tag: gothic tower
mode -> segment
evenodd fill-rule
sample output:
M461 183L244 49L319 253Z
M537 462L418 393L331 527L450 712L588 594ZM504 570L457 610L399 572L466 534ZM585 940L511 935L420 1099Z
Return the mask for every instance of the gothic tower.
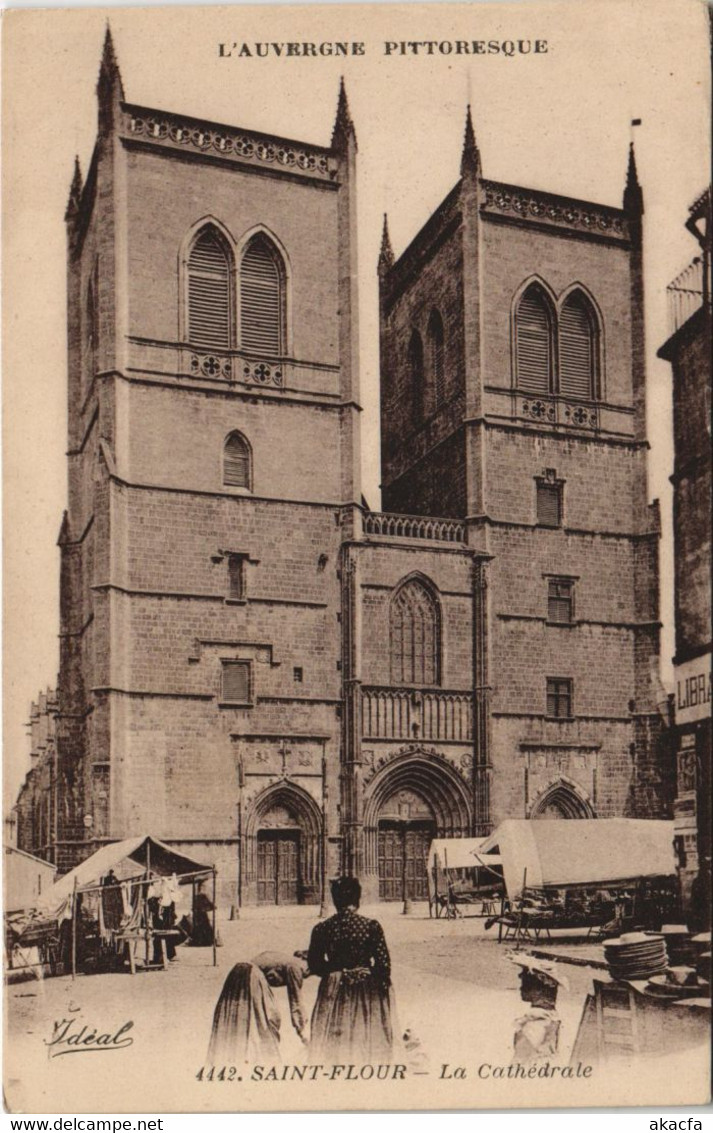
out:
M490 556L485 636L487 672L487 826L506 817L622 815L661 816L665 789L656 768L658 665L658 510L647 503L646 393L643 326L642 199L632 149L622 209L486 180L468 109L459 181L398 259L386 241L378 267L381 315L383 500L385 511L446 517L465 523L468 546Z
M147 831L219 866L224 899L317 901L326 860L325 798L339 799L339 547L359 523L359 383L355 225L355 134L343 85L330 146L314 145L136 105L126 100L111 37L107 31L98 85L98 137L86 181L76 169L67 210L69 314L69 505L62 528L62 647L58 761L66 788L58 851L64 867L108 840Z

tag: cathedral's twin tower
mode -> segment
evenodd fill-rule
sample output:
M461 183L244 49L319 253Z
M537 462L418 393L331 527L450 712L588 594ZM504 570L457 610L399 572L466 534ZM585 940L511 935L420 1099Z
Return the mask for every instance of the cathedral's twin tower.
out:
M641 242L642 203L632 156L622 210L486 181L468 115L460 181L396 261L385 229L379 264L384 514L365 510L360 487L356 138L343 87L330 147L322 147L137 106L126 101L109 34L98 79L99 135L85 182L76 170L67 211L69 314L69 505L62 529L62 611L58 741L61 803L52 855L65 868L107 840L147 831L219 866L223 899L270 903L318 901L325 876L359 871L369 898L424 897L426 848L434 835L485 834L504 817L658 814L653 676L658 652L657 523L647 505Z

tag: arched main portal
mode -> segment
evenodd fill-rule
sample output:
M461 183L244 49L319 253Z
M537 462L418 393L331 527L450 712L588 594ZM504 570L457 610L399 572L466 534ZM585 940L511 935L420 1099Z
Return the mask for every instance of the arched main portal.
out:
M596 817L595 811L585 793L574 784L561 780L545 790L533 803L530 813L530 819L590 819Z
M455 837L468 835L472 828L472 813L468 786L455 769L442 758L416 750L398 758L378 772L367 790L364 801L365 873L378 882L379 900L427 899L427 876L426 863L431 840L435 837Z
M437 831L432 809L426 800L414 791L400 789L383 804L378 821L378 833L377 852L379 883L379 899L385 901L409 899L420 900L428 899L426 865L430 843Z
M321 890L321 838L322 818L316 803L303 789L294 784L284 782L268 788L255 800L247 820L245 869L248 899L262 905L300 904L319 902Z

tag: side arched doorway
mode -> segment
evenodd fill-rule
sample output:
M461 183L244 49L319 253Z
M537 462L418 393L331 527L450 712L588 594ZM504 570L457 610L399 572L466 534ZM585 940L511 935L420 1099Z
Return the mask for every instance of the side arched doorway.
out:
M364 824L365 874L371 876L370 889L382 901L398 901L406 899L425 900L428 895L427 860L430 843L434 837L466 837L473 827L469 787L456 770L442 757L415 749L397 758L378 771L364 795Z
M530 812L530 818L535 820L544 819L589 819L597 817L588 796L575 784L564 780L559 780L541 793L532 805Z
M249 814L247 824L245 875L248 901L262 905L287 905L319 902L321 892L321 838L322 818L316 803L303 789L294 784L282 783L266 789L257 799Z

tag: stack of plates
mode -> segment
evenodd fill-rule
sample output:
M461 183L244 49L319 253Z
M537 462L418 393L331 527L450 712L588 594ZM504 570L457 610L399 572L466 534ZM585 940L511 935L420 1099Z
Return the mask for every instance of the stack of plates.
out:
M604 951L610 974L614 980L636 980L645 979L665 971L668 963L664 938L659 934L629 933L617 938L604 941Z
M652 976L649 981L646 989L649 993L662 998L677 1000L699 997L703 990L695 981L695 970L691 968L694 978L693 984L681 984L674 981L671 977L670 972Z
M686 965L695 964L696 950L686 925L663 925L660 932L664 937L667 954L672 965Z

